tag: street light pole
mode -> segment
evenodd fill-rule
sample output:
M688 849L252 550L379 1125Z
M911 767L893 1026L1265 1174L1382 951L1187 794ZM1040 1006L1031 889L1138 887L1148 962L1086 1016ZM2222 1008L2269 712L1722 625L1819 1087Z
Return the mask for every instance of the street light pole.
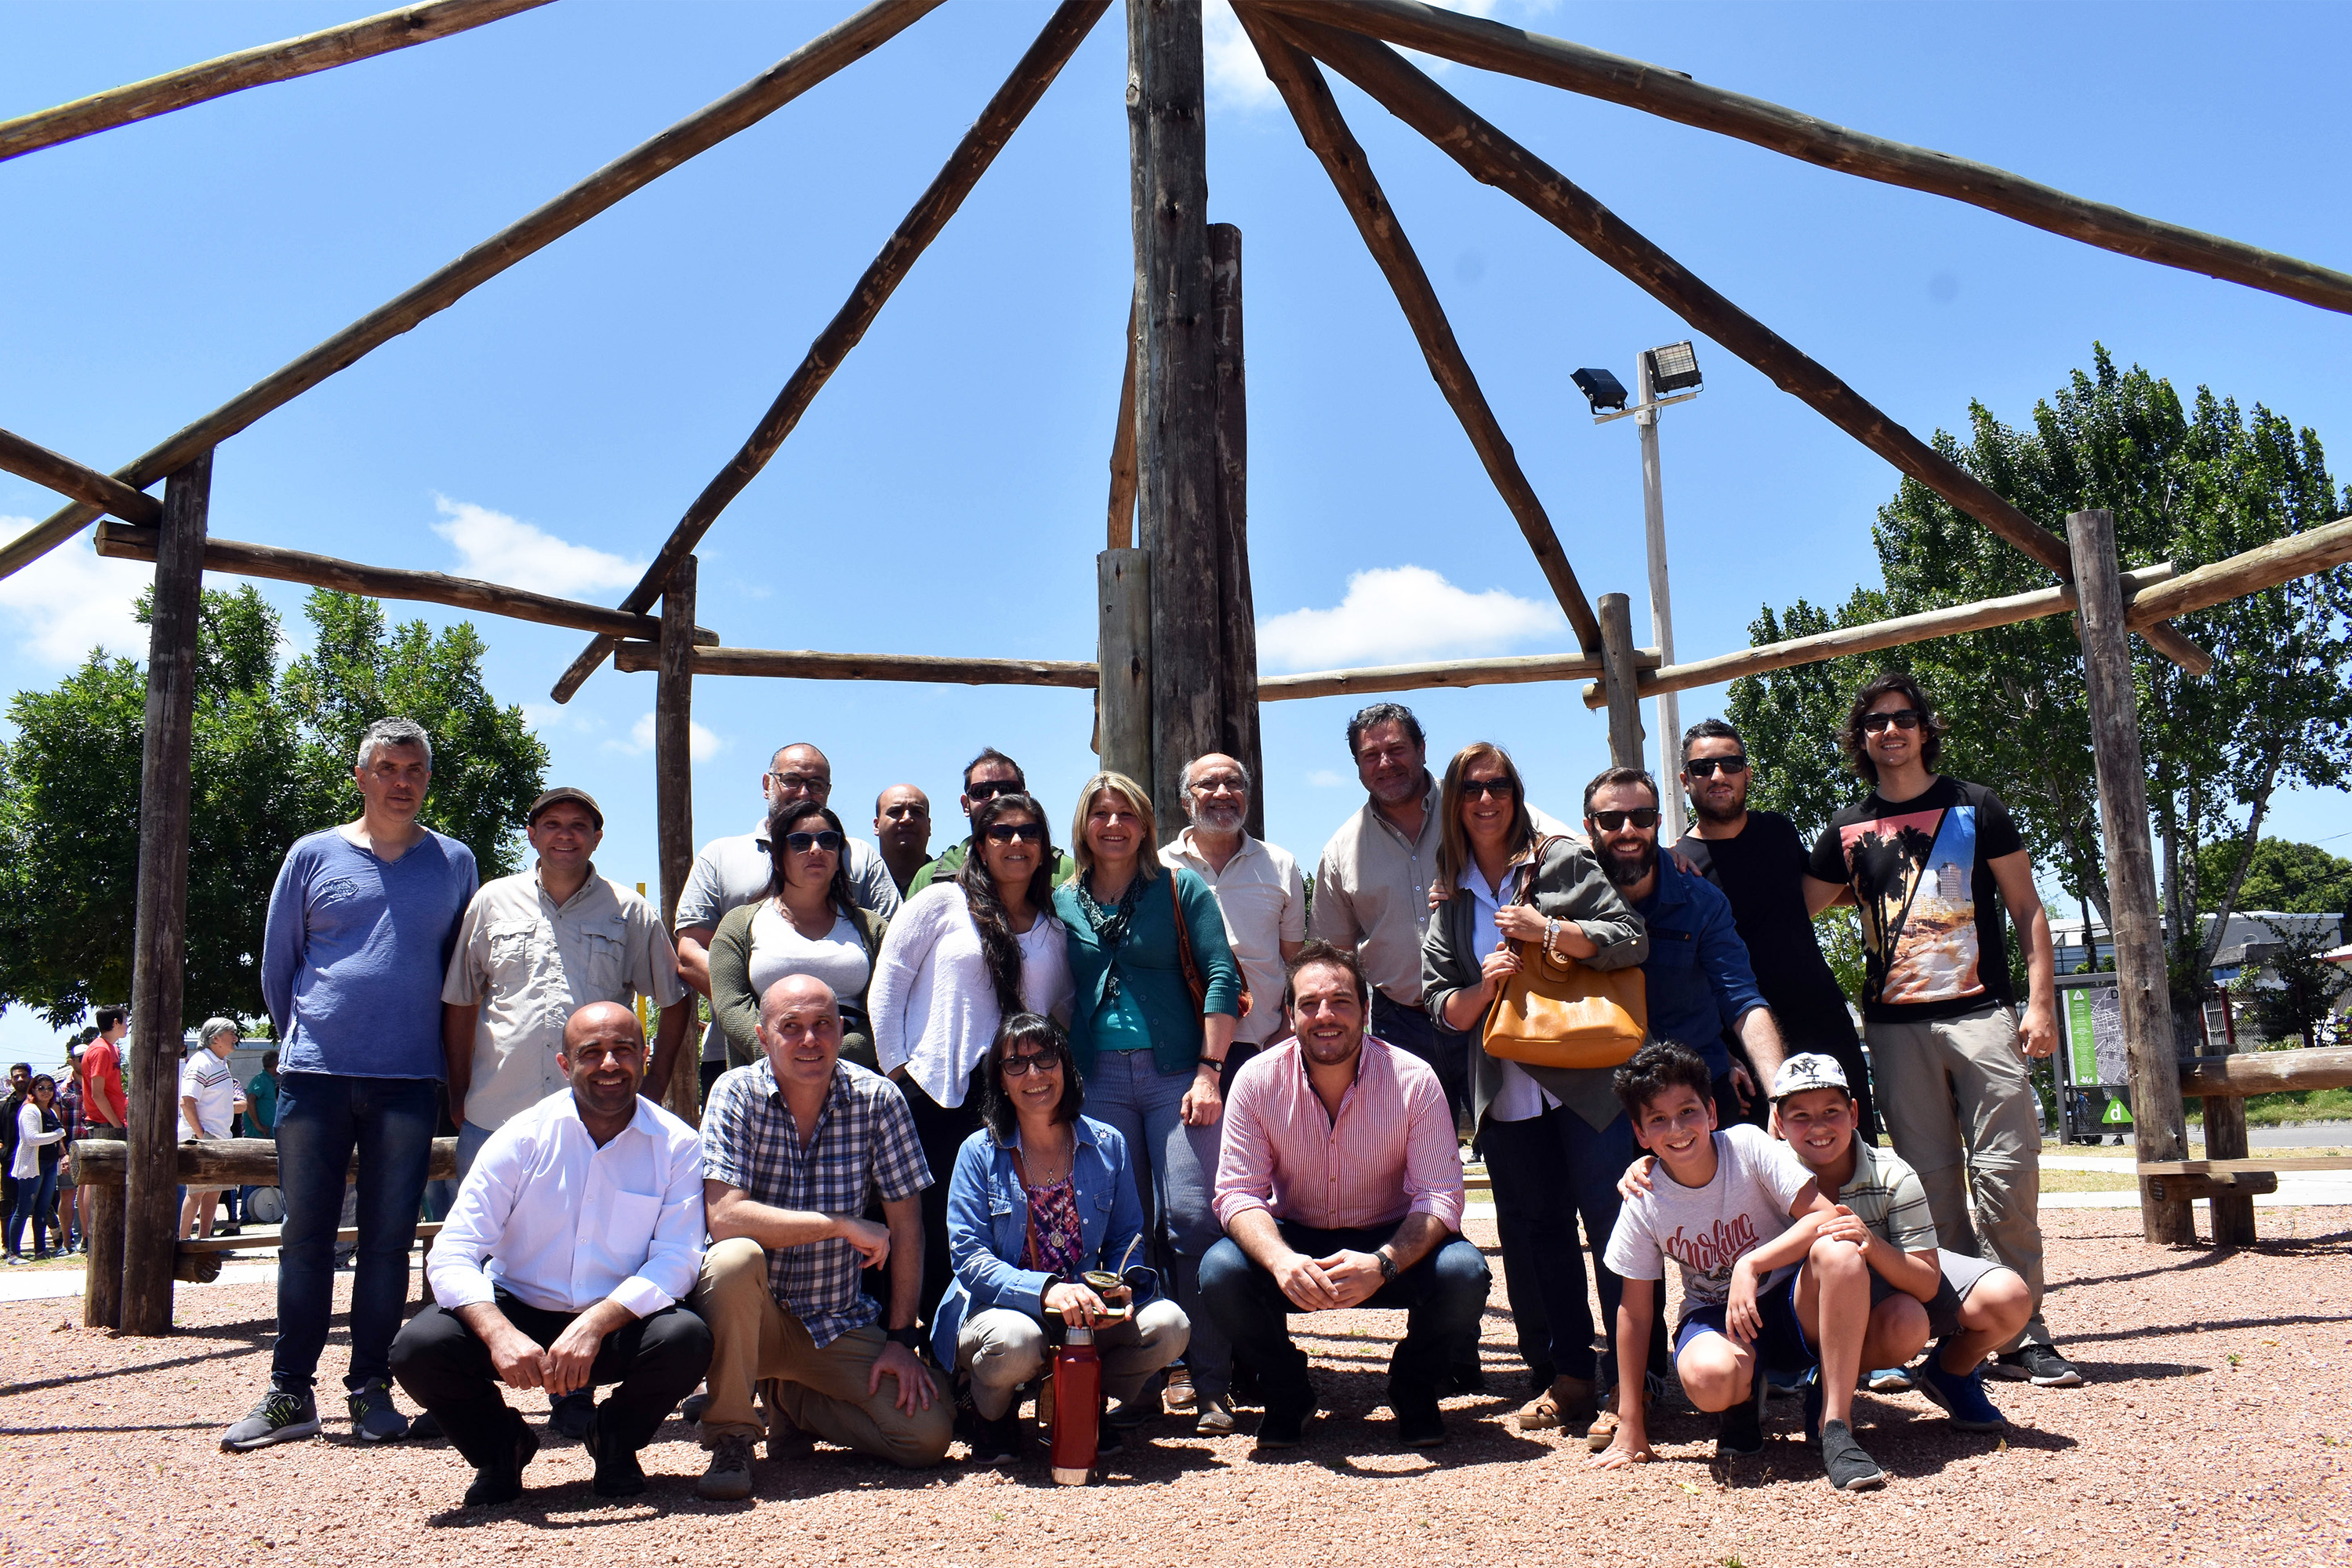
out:
M1654 383L1652 355L1637 355L1637 416L1643 485L1649 594L1654 638L1665 666L1675 663L1664 514L1658 426L1659 412ZM1659 764L1657 774L1661 794L1660 844L1671 846L1685 835L1684 798L1676 776L1681 731L1677 695L1670 692L1657 696Z

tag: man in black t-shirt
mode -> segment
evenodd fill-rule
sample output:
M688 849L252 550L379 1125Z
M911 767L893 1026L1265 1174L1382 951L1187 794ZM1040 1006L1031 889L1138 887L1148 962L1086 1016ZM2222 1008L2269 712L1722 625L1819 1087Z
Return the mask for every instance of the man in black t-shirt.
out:
M2058 1045L2052 938L2020 833L2000 799L1987 787L1936 775L1943 727L1909 674L1883 674L1857 694L1840 740L1853 768L1874 787L1862 802L1837 810L1811 852L1804 885L1811 913L1850 898L1859 908L1868 967L1863 1009L1879 1102L1895 1150L1921 1178L1938 1234L1954 1251L1987 1253L2026 1279L2035 1312L2019 1340L1999 1355L1996 1372L2046 1386L2079 1384L2081 1373L2055 1351L2041 1316L2043 1247L2038 1221L2040 1131L2028 1061L2049 1057ZM2003 905L2023 940L2030 992L2021 1021L2010 981Z
M1788 1053L1816 1052L1832 1056L1843 1068L1856 1101L1856 1127L1874 1142L1880 1132L1863 1052L1844 995L1821 951L1802 886L1809 851L1794 826L1780 814L1747 808L1751 774L1743 742L1734 726L1713 717L1692 726L1684 736L1681 780L1693 806L1693 829L1674 847L1685 861L1726 895L1759 987L1769 1005ZM1765 1107L1761 1093L1754 1106L1759 1126Z

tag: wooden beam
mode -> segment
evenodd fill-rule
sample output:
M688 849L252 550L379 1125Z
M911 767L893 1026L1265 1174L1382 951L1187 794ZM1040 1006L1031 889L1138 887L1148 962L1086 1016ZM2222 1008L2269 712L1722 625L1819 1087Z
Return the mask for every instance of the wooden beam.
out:
M1220 633L1215 669L1223 731L1219 750L1243 763L1253 782L1244 828L1262 840L1265 833L1264 773L1257 683L1257 650L1247 531L1247 425L1241 230L1234 225L1208 226L1213 382L1215 392L1214 477L1217 578L1213 591Z
M691 635L696 607L698 559L688 553L673 565L662 598L655 722L655 759L662 931L675 931L677 907L695 857L692 806L691 719L694 643ZM681 1047L663 1101L667 1109L694 1126L699 1122L699 1030L694 1030L694 1046Z
M213 463L208 450L168 479L152 602L142 756L131 1012L132 1019L121 1331L129 1336L163 1336L172 1328L173 1249L180 1207L175 1156L190 832L194 664L199 640L203 555Z
M2137 1166L2137 1173L2147 1175L2229 1175L2273 1173L2283 1172L2333 1172L2352 1170L2352 1159L2339 1156L2293 1156L2278 1158L2244 1157L2225 1159L2214 1158L2143 1163Z
M875 0L744 85L662 132L251 386L114 473L133 489L142 489L450 305L475 289L697 154L756 123L817 83L871 52L944 0ZM0 578L12 574L96 519L100 510L78 500L0 548ZM651 596L630 608L644 610Z
M1259 699L1264 701L1500 684L1519 684L1598 677L1604 662L1598 654L1576 653L1423 663L1259 677ZM1654 668L1659 657L1654 649L1636 650L1634 661L1638 669L1644 659Z
M1134 545L1134 519L1138 482L1135 451L1135 371L1137 350L1137 314L1131 300L1126 332L1124 365L1109 466L1110 478L1107 530L1107 548L1118 551Z
M1463 353L1427 275L1320 73L1306 52L1245 5L1236 12L1311 151L1315 153L1393 292L1422 350L1427 368L1461 424L1489 478L1519 526L1582 648L1594 652L1601 644L1600 626L1540 501L1537 497Z
M2185 1121L2148 823L2147 786L2125 614L2126 601L2116 563L2113 516L2105 510L2071 513L2067 521L2080 599L2079 619L2121 1009L2128 1061L2134 1136L2140 1163L2185 1158ZM2186 1246L2196 1241L2191 1210L2176 1197L2159 1198L2143 1178L2141 1209L2146 1240Z
M1780 669L2066 613L2076 608L2076 592L2071 584L2022 594L1969 603L1779 642L1643 672L1639 679L1642 697L1703 687ZM2173 578L2175 567L2165 563L2122 574L2126 596ZM1603 707L1605 697L1597 683L1587 687L1582 698L1589 710Z
M1843 127L1759 99L1697 83L1689 75L1410 0L1255 0L1268 9L1368 34L1459 62L1552 85L1738 139L1838 172L1965 202L2046 231L2125 255L2227 280L2336 311L2352 311L2352 275L2067 194L1997 168Z
M279 1181L278 1145L274 1139L242 1138L190 1142L173 1147L174 1183L232 1185L274 1185ZM121 1191L125 1184L129 1146L121 1141L82 1139L72 1144L75 1179L79 1188ZM427 1180L450 1180L456 1178L456 1137L434 1138L428 1161ZM347 1180L357 1181L360 1161L355 1151L347 1167Z
M1096 685L1096 666L1091 662L974 658L887 654L858 654L730 647L697 647L692 670L698 676L750 676L809 679L908 681L985 685L1018 685L1090 689ZM615 654L615 668L625 672L658 669L659 654L656 643L621 643Z
M2272 1093L2352 1087L2352 1048L2298 1049L2197 1058L2180 1062L2179 1079L2183 1094L2190 1096L2241 1098Z
M1934 447L1920 440L1834 375L1701 280L1628 224L1385 47L1359 36L1294 20L1283 23L1314 53L1445 152L1475 177L1515 197L1702 331L1884 458L2063 579L2072 575L2064 543ZM2195 674L2210 667L2210 658L2165 628L2151 626L2143 636Z
M2159 588L2136 595L2127 612L2126 622L2137 631L2145 622L2192 612L2352 562L2352 516L2291 535L2182 574Z
M653 616L636 615L498 584L434 573L366 565L323 555L210 537L205 542L204 566L207 571L294 582L374 598L436 603L541 624L612 633L656 641L662 623ZM102 522L97 531L96 548L100 556L144 561L156 559L156 530ZM714 647L721 640L713 629L696 628L695 641Z
M1644 742L1637 688L1629 597L1622 593L1602 595L1598 605L1601 631L1602 681L1607 692L1608 736L1612 767L1642 768L1644 764Z
M13 433L0 429L0 468L100 510L152 528L162 521L162 503L142 491Z
M289 79L459 33L550 2L546 0L431 0L275 43L247 49L0 122L0 161L268 83Z
M860 277L846 301L818 336L751 435L692 502L621 606L626 612L645 611L654 603L677 560L692 552L722 512L767 465L831 376L865 334L889 297L951 216L1106 9L1109 0L1064 0L939 172ZM565 703L612 652L614 639L600 637L579 655L552 689L554 700ZM905 0L927 9L941 0Z

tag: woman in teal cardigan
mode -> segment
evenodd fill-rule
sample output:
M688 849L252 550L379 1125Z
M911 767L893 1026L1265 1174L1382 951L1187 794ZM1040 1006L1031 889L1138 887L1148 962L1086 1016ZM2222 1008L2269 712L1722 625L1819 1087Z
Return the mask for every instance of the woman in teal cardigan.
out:
M1086 1088L1084 1113L1118 1130L1136 1163L1147 1231L1162 1248L1161 1269L1194 1327L1187 1359L1203 1431L1229 1432L1230 1347L1198 1306L1198 1262L1222 1233L1211 1205L1221 1137L1220 1071L1242 1009L1242 978L1214 898L1195 872L1161 866L1152 809L1144 788L1125 774L1108 771L1090 779L1080 792L1071 837L1079 875L1055 890L1055 913L1066 928L1075 988L1068 1037ZM1161 1408L1155 1387L1121 1408L1138 1422ZM1202 992L1197 1002L1188 981L1178 922L1179 912Z

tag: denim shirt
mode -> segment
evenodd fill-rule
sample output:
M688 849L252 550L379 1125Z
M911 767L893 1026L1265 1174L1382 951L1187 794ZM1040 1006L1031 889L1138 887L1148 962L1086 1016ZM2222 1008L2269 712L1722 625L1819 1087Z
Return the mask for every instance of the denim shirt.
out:
M1703 879L1685 872L1663 852L1657 862L1658 883L1651 897L1633 906L1647 928L1650 950L1643 963L1650 1039L1675 1041L1705 1058L1714 1077L1727 1075L1733 1064L1721 1036L1750 1010L1767 1005L1753 973L1747 949L1738 934L1728 899Z
M955 1367L961 1323L968 1314L992 1309L1017 1310L1045 1321L1044 1293L1055 1281L1052 1276L1023 1267L1029 1216L1028 1198L1013 1163L1013 1152L985 1128L970 1135L958 1152L948 1194L947 1229L953 1277L934 1315L932 1345L941 1366ZM1085 1258L1090 1266L1115 1268L1143 1225L1136 1178L1120 1132L1101 1121L1082 1116L1074 1123L1073 1179Z

